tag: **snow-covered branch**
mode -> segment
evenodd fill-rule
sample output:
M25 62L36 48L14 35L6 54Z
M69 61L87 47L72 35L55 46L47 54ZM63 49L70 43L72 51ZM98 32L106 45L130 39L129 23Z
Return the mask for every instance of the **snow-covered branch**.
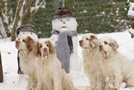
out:
M5 30L1 17L0 18L0 36L5 37L7 37L7 34L6 34Z
M26 17L28 19L32 14L36 12L41 8L45 8L45 4L46 4L45 0L18 0L18 1L16 9L15 15L13 15L12 10L11 8L10 10L9 3L14 1L6 0L0 0L0 16L2 19L3 25L4 23L5 30L8 30L5 32L10 32L11 37L12 35L12 40L15 40L15 33L18 26L22 25L25 21Z
M46 5L45 0L39 1L41 0L36 0L35 4L32 8L31 6L31 13L33 13L37 11L38 11L39 8L45 8L45 3Z
M9 8L9 0L0 0L0 17L2 22L1 23L2 26L1 29L3 28L5 30L0 30L1 35L2 35L4 31L4 35L2 36L6 37L9 36L10 31L11 32L9 28L8 30L9 21L10 17L9 12L8 6Z

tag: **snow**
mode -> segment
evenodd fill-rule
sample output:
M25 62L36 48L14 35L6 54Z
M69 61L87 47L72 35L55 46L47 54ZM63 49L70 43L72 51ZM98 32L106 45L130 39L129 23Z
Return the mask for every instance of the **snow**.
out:
M4 75L4 82L2 83L0 83L0 90L26 90L26 85L27 83L23 75L18 75L17 72L17 49L15 47L15 43L14 41L10 41L10 39L8 38L6 39L0 39L0 49L2 56L3 71ZM117 40L117 43L118 41L120 48L119 46L119 51L126 56L132 60L134 60L134 39L132 39L128 31L129 30L127 30L123 32L109 33L101 33L96 35L99 37L106 36L110 36ZM70 74L72 78L74 85L76 86L80 85L81 86L85 86L89 85L89 82L87 78L84 74L83 71L76 72L72 71L71 70L71 74ZM79 51L78 55L81 57L82 57L81 54L82 49L81 49L78 44L79 49L78 47L78 53ZM122 88L119 90L134 90L134 89ZM79 34L78 38L79 40L81 39L83 34ZM121 87L125 87L125 86L124 82L122 85L121 83Z
M128 12L128 14L126 14L130 17L133 17L134 15L134 3L130 2L130 6Z
M31 7L31 13L34 11L36 11L40 8L45 8L45 4L46 4L44 0L42 0L40 3L40 0L36 0L35 5L34 7Z
M129 32L132 32L130 33L134 34L134 30L131 28L130 27Z

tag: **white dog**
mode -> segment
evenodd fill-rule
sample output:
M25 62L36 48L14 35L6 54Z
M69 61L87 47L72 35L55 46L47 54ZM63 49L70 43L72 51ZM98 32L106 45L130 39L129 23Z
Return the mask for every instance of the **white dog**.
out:
M123 55L117 50L119 46L118 44L113 38L109 37L102 37L100 40L99 51L100 49L102 60L101 58L103 71L104 73L106 79L107 77L106 81L107 85L106 83L106 88L113 88L119 90L120 86L121 83L124 82L126 83L126 87L134 87L134 62L130 61L128 58Z
M37 90L74 90L74 87L72 82L69 76L65 73L64 68L63 66L57 58L56 55L55 49L51 42L49 40L41 39L40 41L39 39L38 48L38 55L36 63L38 71L38 81Z
M99 43L98 39L95 35L90 33L91 34L87 34L82 37L82 40L79 41L80 46L83 50L83 56L84 70L86 75L87 75L90 82L90 85L92 90L96 89L101 90L103 87L104 89L105 82L103 76L102 70L101 69L99 60L100 58L98 56L98 51L99 51L98 47L98 43Z
M29 33L25 33L25 35L19 35L16 41L16 47L19 51L20 63L21 68L25 75L29 77L27 79L28 81L27 90L31 90L36 88L37 83L36 70L34 63L35 62L35 58L34 49L37 43L36 44L34 40L37 39L36 35L31 35L35 33L29 32Z

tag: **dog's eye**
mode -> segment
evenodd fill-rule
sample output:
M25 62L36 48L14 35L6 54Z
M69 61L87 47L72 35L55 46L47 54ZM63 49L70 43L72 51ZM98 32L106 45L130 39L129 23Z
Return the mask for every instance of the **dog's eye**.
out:
M24 38L22 41L25 42Z
M86 40L89 40L87 37Z
M48 46L50 45L46 44L47 47L50 47Z
M40 48L42 48L42 45L40 45Z
M108 44L108 42L104 41L104 44Z

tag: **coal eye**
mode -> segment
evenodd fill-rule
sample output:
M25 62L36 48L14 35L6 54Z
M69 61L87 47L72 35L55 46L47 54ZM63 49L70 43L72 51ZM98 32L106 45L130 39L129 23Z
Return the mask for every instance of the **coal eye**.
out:
M61 22L63 21L61 20L60 20Z
M104 43L104 44L108 44L105 40Z
M66 20L69 21L69 19Z

